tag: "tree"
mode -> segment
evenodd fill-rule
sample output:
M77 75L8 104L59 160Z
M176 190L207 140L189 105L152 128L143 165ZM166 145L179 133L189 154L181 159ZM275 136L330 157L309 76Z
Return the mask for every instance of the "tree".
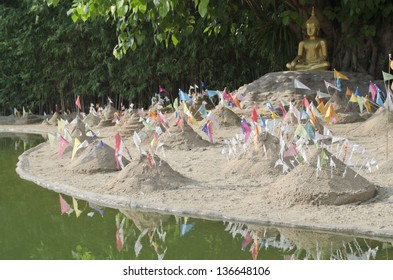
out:
M274 64L278 63L281 69L285 68L283 61L295 54L296 41L302 39L302 24L310 15L311 7L315 5L317 17L321 20L322 36L326 36L329 44L332 66L338 69L351 71L368 73L379 77L382 69L387 70L387 58L392 49L390 42L393 35L392 21L393 9L393 2L386 0L346 0L342 1L328 0L286 0L264 0L222 1L196 0L191 1L163 0L150 1L146 0L119 1L101 0L74 0L72 7L69 11L72 15L74 21L85 21L100 15L116 24L118 43L114 49L114 55L119 59L130 49L135 50L147 35L145 29L148 25L153 31L153 35L156 42L165 41L166 45L171 41L174 46L194 32L195 26L202 22L208 35L223 33L229 36L239 36L239 29L253 37L253 47L264 53L274 69L279 68ZM234 10L238 12L235 19L228 16L227 10ZM56 4L60 0L46 0L48 4ZM241 29L243 25L247 25L247 31Z

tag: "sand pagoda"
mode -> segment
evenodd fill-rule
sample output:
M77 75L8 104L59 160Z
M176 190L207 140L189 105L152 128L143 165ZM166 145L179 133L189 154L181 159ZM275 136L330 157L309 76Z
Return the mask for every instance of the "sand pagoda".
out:
M150 154L146 155L142 155L132 160L128 164L119 174L113 182L116 187L122 189L126 193L140 193L140 191L145 193L150 191L176 189L188 184L192 182L192 180L185 177L178 172L172 169L170 165L165 161L161 159L155 154Z
M116 111L116 109L110 104L106 106L102 113L103 115L103 117L97 126L100 127L106 127L115 125L114 119L114 115Z
M69 169L75 172L85 174L92 174L102 172L112 172L118 170L115 160L115 152L113 148L104 143L100 142L97 142L90 145L82 151L80 155L72 161L68 168ZM130 162L125 158L123 156L122 161L125 166Z
M241 119L237 114L227 107L221 106L217 106L213 111L213 116L217 123L220 127L227 127L236 126L240 127L241 121Z
M332 205L339 205L357 202L362 202L374 197L377 191L377 187L345 164L340 160L333 156L326 150L315 150L309 157L308 162L299 165L286 175L277 181L270 189L268 194L287 204L295 204ZM317 171L318 156L320 156L321 170ZM322 161L322 152L326 155L328 159ZM330 157L334 163L335 167L331 167Z
M207 147L213 144L205 140L196 132L194 130L186 121L183 125L183 132L178 125L171 126L168 130L159 137L159 140L163 142L165 146L171 149L188 150L201 147Z

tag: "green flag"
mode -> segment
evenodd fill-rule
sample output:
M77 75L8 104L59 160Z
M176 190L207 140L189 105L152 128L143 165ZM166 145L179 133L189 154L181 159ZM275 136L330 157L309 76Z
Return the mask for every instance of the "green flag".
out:
M389 73L387 73L383 71L382 72L384 81L392 80L393 79L393 75Z

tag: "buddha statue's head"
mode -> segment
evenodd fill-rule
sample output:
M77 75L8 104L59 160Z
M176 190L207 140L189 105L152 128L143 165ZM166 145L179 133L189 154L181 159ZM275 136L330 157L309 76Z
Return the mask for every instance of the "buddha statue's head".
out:
M313 6L311 15L310 17L306 22L307 35L311 38L314 38L318 36L320 25L319 21L315 15L314 7Z

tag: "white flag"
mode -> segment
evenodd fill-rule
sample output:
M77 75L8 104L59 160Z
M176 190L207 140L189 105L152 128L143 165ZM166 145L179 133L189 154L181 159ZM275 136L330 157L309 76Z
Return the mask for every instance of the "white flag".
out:
M299 89L312 90L307 86L303 84L303 83L296 79L294 79L294 87Z
M331 96L331 95L320 91L319 89L317 92L317 97L322 98L330 98Z
M325 85L328 91L329 86L330 87L337 90L338 91L340 91L340 89L333 84L328 82L325 80L324 79Z

